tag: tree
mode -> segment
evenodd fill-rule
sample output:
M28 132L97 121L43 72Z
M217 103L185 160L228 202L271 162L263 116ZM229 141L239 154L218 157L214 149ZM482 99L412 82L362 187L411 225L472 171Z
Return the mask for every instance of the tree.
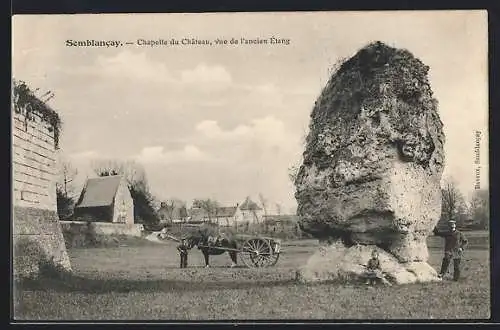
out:
M108 159L100 160L92 162L92 168L97 175L102 176L119 175L123 175L127 181L128 185L136 190L148 191L149 187L144 167L140 164L136 162L131 160L125 161L112 160Z
M209 220L210 223L212 223L214 217L215 217L218 206L219 208L219 203L216 201L209 198L207 199L195 199L193 202L193 208L199 208L205 211Z
M187 210L186 203L178 199L174 198L161 202L161 207L164 211L166 219L163 220L169 220L171 223L177 215L175 210L178 210L178 216L180 220L184 220L187 216Z
M99 160L97 161L93 161L91 165L94 172L99 176L111 176L116 175L123 174L123 164L115 160Z
M58 214L61 219L66 219L70 218L73 214L75 199L74 200L75 195L74 180L78 173L77 169L72 167L71 163L64 161L60 161L58 180L56 183L56 188L57 204Z
M262 193L259 193L259 197L262 207L264 211L264 219L263 221L264 225L264 229L267 234L268 230L268 219L267 200Z
M445 182L441 190L442 194L442 202L441 223L454 219L459 227L464 225L467 219L467 208L464 197L457 187L456 183L453 179L449 179L445 181Z
M281 211L282 207L281 209L281 204L277 203L276 204L276 211L278 216L281 215Z
M161 219L163 220L167 220L170 222L174 221L173 220L173 216L175 208L175 205L173 200L167 200L169 201L162 202L161 205L162 210L164 210L165 218Z
M480 190L474 190L470 203L470 215L473 220L475 225L481 229L489 229L489 190L482 189Z
M92 162L92 167L95 173L100 176L123 175L127 182L130 193L134 203L134 218L137 223L156 224L160 221L155 206L156 200L149 190L149 187L145 171L142 165L133 161L102 160Z
M186 203L184 203L180 208L179 212L180 214L180 219L185 222L186 221L188 217L188 213Z

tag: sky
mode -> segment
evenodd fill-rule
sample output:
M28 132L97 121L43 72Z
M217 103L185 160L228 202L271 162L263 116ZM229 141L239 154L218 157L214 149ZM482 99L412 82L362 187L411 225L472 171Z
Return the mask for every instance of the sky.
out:
M279 204L286 213L295 210L294 188L288 176L288 167L300 163L313 105L337 63L351 56L368 43L379 40L393 47L406 48L430 67L429 79L439 106L439 114L444 124L446 161L443 178L453 177L466 197L473 191L476 178L475 169L480 166L480 187L488 187L488 114L487 11L400 11L392 12L150 14L31 15L13 17L13 76L44 92L51 91L56 95L47 103L60 114L63 124L59 155L78 169L77 188L91 173L90 162L100 159L134 160L144 165L152 193L159 199L178 198L190 202L195 198L214 198L224 205L240 204L247 195L257 201L260 192L272 206ZM195 45L139 46L137 40L180 40L184 38L201 40L228 39L227 45ZM88 40L123 41L121 47L68 47L66 40ZM230 39L269 39L289 39L289 44L229 44ZM476 131L481 132L479 165L474 163Z

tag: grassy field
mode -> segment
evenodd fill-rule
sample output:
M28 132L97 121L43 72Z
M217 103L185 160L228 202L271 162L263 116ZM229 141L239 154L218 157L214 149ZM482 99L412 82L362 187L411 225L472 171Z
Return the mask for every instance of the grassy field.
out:
M442 282L388 287L369 287L336 283L308 285L299 284L294 281L296 269L306 261L316 248L316 243L312 240L286 242L282 256L275 267L262 269L228 268L230 260L228 255L211 257L211 268L204 268L202 254L194 249L189 256L189 269L179 269L175 244L137 243L111 248L69 249L75 276L63 281L51 279L15 284L14 301L15 320L136 320L299 319L484 319L490 316L490 292L489 245L485 232L472 232L467 234L472 242L463 262L463 278L460 282L446 281ZM432 236L429 240L431 265L438 269L441 261L443 241Z

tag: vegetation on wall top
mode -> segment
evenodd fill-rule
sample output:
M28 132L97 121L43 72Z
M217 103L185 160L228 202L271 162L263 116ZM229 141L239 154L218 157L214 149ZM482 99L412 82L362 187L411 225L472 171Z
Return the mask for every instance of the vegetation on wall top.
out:
M13 110L17 113L24 115L27 121L28 120L34 121L36 112L43 120L49 123L50 127L49 129L54 131L54 138L56 150L58 147L61 128L61 120L58 114L48 105L38 98L25 82L13 79L12 96Z

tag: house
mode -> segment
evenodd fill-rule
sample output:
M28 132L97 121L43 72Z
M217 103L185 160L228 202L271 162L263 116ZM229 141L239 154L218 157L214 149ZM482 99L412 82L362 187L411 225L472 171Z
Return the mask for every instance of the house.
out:
M215 223L221 226L234 226L240 223L258 223L262 222L264 215L263 209L258 204L253 202L248 196L243 203L232 206L218 207L215 209L213 214L209 215L205 209L198 207L194 207L188 210L187 222L192 223L201 223L210 222Z
M208 216L208 212L201 208L195 207L194 207L188 210L188 217L187 222L194 223L202 223L208 221L209 217Z
M165 223L171 222L175 223L187 221L188 216L186 208L184 204L180 202L173 201L171 202L162 202L160 207L158 210L158 215L160 219L160 222Z
M216 213L214 217L217 224L221 226L234 226L237 222L241 221L241 212L239 209L238 205L230 207L219 207L216 209Z
M250 197L247 197L244 202L240 205L239 204L239 209L241 212L242 219L240 220L243 222L255 223L260 223L263 219L264 213L263 209L256 203L251 200Z
M236 206L226 207L218 207L216 210L215 215L211 217L212 221L222 226L234 226L240 223L258 223L262 222L264 214L263 209L256 203L251 200L248 196L242 204L236 204ZM209 216L205 216L205 221L209 220Z
M75 220L85 221L104 222L134 224L134 204L126 181L121 175L114 175L95 178L91 178L87 180L75 208L74 214Z
M187 222L194 223L202 223L211 222L217 224L221 226L233 226L241 217L241 212L239 212L238 205L237 206L223 207L216 207L214 214L210 216L207 211L201 208L193 208L189 211L190 215Z

